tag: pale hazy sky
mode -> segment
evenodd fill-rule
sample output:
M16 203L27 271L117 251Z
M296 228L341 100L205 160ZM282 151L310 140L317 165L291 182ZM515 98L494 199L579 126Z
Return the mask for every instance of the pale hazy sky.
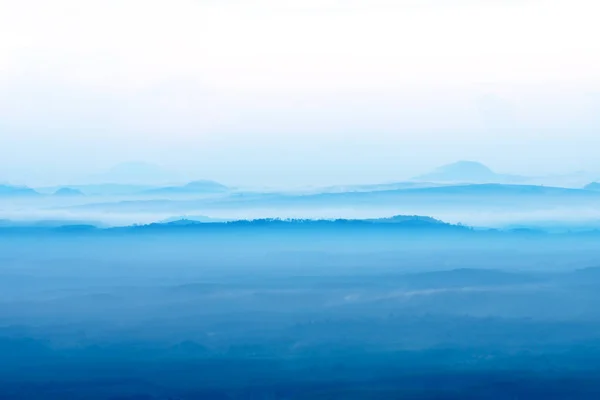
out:
M342 183L398 180L462 158L482 161L500 172L534 174L600 169L600 26L597 22L600 6L595 0L71 0L0 0L0 181L37 184L74 180L124 161L141 160L188 172L195 178L210 178L233 184Z

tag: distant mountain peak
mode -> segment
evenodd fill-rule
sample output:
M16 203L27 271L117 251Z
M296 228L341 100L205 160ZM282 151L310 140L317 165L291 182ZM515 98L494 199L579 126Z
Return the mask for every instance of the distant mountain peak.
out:
M514 183L525 180L526 178L510 175L498 174L482 163L475 161L462 160L449 164L441 166L429 173L414 178L414 180L436 182L472 183Z
M369 221L381 223L406 223L408 222L413 223L417 222L425 224L446 224L442 221L429 216L409 215L395 215L388 218L381 218L369 220Z
M494 174L492 170L481 162L466 160L461 160L456 162L442 166L437 168L437 170L442 171L450 171L454 170L464 172L471 172L476 171L481 173Z
M497 174L488 167L480 162L463 160L441 166L432 171L430 174L446 175L450 175L458 177L478 177L476 178L485 177L492 177Z

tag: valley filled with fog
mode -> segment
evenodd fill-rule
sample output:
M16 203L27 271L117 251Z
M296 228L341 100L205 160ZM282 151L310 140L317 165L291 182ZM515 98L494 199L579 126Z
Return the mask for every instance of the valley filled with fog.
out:
M209 398L327 398L342 396L441 398L524 395L546 396L555 393L573 393L574 387L585 397L598 393L597 377L600 358L600 292L600 232L549 233L533 230L479 230L422 217L398 217L380 220L294 221L266 220L214 223L185 221L117 228L25 226L0 228L0 395L4 398L105 398L182 399Z

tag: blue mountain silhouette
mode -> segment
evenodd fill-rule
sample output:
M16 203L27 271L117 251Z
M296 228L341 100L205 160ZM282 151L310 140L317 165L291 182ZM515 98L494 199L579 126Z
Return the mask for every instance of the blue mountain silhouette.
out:
M0 196L5 197L25 197L40 196L40 193L28 187L24 186L0 185Z
M471 183L516 183L526 181L528 178L514 175L499 174L493 171L488 167L481 163L473 161L459 161L454 163L442 166L429 173L413 178L413 180L421 181L436 182Z

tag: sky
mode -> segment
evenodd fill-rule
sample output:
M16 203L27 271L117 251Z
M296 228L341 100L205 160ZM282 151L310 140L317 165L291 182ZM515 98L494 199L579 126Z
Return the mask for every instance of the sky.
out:
M600 170L600 25L596 23L600 5L594 0L158 0L0 0L0 181L36 185L82 181L121 162L144 161L183 173L192 178L214 179L233 185L312 185L398 181L444 164L463 159L481 161L498 172L536 175Z

